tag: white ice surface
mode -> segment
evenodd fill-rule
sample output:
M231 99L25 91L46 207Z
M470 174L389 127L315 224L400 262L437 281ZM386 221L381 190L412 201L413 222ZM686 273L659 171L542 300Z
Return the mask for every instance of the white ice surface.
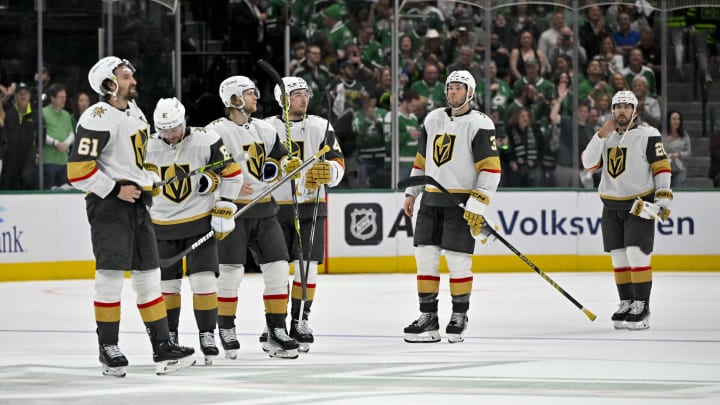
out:
M475 274L466 342L459 344L440 343L432 344L407 344L402 341L402 329L419 315L414 274L320 275L311 321L317 339L310 352L295 360L271 359L261 351L257 338L264 324L261 275L247 274L241 286L237 322L241 348L237 360L217 359L212 367L198 366L167 376L155 376L148 339L137 311L130 282L126 280L123 299L120 345L130 362L127 378L102 377L98 360L92 300L92 280L0 283L0 403L147 404L183 403L194 404L439 404L448 401L467 404L720 404L720 273L654 273L650 331L613 330L609 317L618 303L611 273L554 273L548 274L571 295L599 317L593 322L533 271L519 274ZM199 347L189 288L184 280L180 343ZM450 302L447 275L442 275L440 297L441 333L450 317Z

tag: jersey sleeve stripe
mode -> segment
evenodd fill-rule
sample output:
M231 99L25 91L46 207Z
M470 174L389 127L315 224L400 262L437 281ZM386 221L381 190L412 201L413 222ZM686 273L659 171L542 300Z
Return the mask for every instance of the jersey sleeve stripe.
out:
M426 161L424 156L423 156L419 153L417 153L415 159L413 163L413 167L421 170L425 170Z
M68 162L67 167L68 177L70 182L78 182L86 180L94 175L98 170L96 163L93 159L92 161L74 162Z
M495 173L501 173L501 165L499 157L495 156L490 156L480 161L475 163L475 168L477 173L484 171Z
M671 168L670 163L668 159L664 159L654 162L651 163L651 166L654 177L655 176L661 173L666 172L670 173L671 172Z

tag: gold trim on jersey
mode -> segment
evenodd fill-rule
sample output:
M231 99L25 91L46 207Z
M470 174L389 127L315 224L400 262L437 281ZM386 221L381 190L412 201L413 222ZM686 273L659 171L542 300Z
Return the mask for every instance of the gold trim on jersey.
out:
M204 213L198 214L190 217L178 219L168 220L152 219L152 223L158 225L173 225L191 222L211 215L209 211Z
M451 161L453 156L457 135L453 135L446 133L434 135L433 144L433 160L437 167L439 167Z
M653 175L657 175L658 173L665 172L671 172L671 165L669 159L663 159L652 163L650 164Z
M71 181L83 180L89 176L96 168L96 160L89 160L91 161L72 162L68 162L67 165L68 176Z
M599 194L602 199L618 201L624 201L633 200L639 197L641 198L649 195L654 193L654 189L650 190L642 193L629 196L612 196L604 194Z
M423 156L419 153L417 153L413 162L413 166L417 167L423 170L425 169L426 161L425 157Z
M470 194L472 190L460 189L447 189L450 193L457 194ZM427 184L424 190L424 191L428 192L437 193L441 193L440 189L434 187Z
M278 205L288 205L293 204L293 200L278 200L276 201ZM317 200L315 198L311 198L311 199L304 200L299 204L308 204L313 203ZM319 201L325 203L326 199L322 196Z
M251 199L237 199L233 201L238 204L247 204L255 200ZM272 197L266 197L258 201L258 203L262 203L269 202L272 200Z
M480 161L475 163L475 167L477 174L484 170L492 172L501 172L501 163L499 157L495 156L490 156L485 158Z
M620 175L626 170L627 166L626 157L629 148L625 147L615 146L617 147L607 148L607 172L612 178L616 178Z

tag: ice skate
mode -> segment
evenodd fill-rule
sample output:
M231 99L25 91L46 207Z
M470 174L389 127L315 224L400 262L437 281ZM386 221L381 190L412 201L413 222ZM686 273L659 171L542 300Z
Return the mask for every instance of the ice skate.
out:
M261 344L261 348L263 352L268 353L270 349L270 347L268 343L268 330L266 326L258 339Z
M298 348L299 346L297 341L289 336L285 328L275 326L277 327L268 327L268 353L270 357L275 357L289 359L294 359L298 357Z
M452 312L451 319L446 328L446 332L449 343L459 343L464 341L464 333L467 327L468 318L466 313L456 312Z
M404 340L409 343L432 343L440 341L439 324L437 314L433 312L423 312L419 318L414 321L408 326L404 328L405 335Z
M190 347L179 346L167 340L159 342L155 345L154 349L153 359L156 365L156 375L162 375L174 372L193 365L197 362L192 356L194 353L194 349Z
M104 376L126 377L126 368L128 365L128 360L120 350L118 344L99 344L99 361L101 362L103 370L102 372Z
M625 327L631 330L636 330L649 329L649 320L650 314L649 307L647 301L634 301L631 305L630 310L628 314L625 318Z
M237 358L237 353L240 348L240 344L237 338L236 334L235 327L226 329L222 328L219 328L219 334L222 346L225 353L225 357L233 360Z
M290 337L294 339L298 342L299 346L298 350L303 353L307 353L310 348L310 344L314 343L313 330L310 328L308 320L292 320L291 322Z
M204 332L200 332L199 335L200 346L204 356L204 364L207 366L212 365L213 361L219 354L219 350L215 342L215 338L214 331L208 331Z
M627 327L624 322L627 316L630 311L632 300L621 300L617 311L612 314L611 320L613 321L613 325L615 329L626 329Z

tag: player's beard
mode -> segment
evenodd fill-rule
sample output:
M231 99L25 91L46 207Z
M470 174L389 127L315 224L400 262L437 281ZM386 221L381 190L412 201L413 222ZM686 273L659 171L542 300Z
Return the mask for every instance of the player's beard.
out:
M627 117L623 114L616 116L615 119L616 124L621 127L626 127L629 123L629 118Z
M127 94L127 100L136 100L138 97L138 93L135 87L132 87L128 89Z

